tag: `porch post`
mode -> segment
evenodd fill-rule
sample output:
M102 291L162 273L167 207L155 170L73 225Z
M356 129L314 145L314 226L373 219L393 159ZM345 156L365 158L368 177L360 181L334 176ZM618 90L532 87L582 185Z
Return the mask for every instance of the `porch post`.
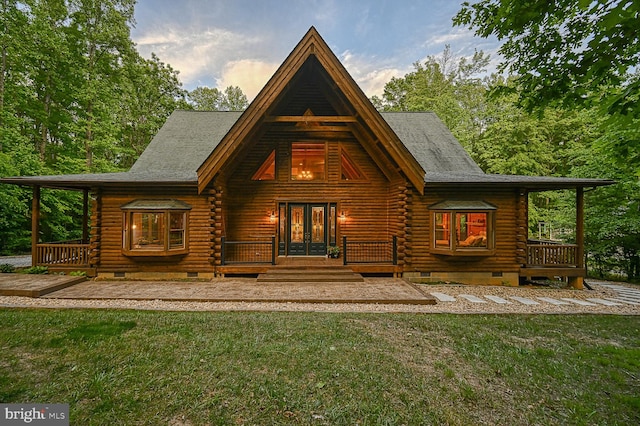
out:
M37 246L39 242L39 236L40 228L39 224L40 214L40 198L41 196L40 191L41 187L35 184L33 188L32 207L32 220L31 225L32 231L31 240L31 244L32 266L37 266Z
M584 269L585 265L584 264L584 189L581 187L576 187L576 243L577 247L576 254L576 267L579 269ZM569 281L574 288L580 289L584 288L584 277L572 277Z
M82 237L82 244L89 244L89 204L88 206L89 198L89 190L84 188L83 193L83 214Z

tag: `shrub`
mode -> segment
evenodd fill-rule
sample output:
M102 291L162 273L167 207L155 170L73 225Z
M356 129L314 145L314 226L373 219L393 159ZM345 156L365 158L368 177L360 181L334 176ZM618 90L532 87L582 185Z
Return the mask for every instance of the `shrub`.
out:
M44 266L34 266L24 270L24 273L29 274L48 274L48 268Z
M0 273L12 273L15 271L15 267L13 265L9 264L1 264L0 267Z
M327 252L329 256L329 257L336 258L338 258L340 253L340 248L337 246L330 246L327 248Z

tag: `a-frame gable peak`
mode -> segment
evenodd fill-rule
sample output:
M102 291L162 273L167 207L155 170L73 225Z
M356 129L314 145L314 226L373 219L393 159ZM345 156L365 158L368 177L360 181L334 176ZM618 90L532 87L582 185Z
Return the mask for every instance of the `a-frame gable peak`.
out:
M351 105L360 124L369 128L399 166L418 191L422 192L424 188L424 171L364 94L314 27L311 27L241 116L214 150L198 169L198 186L200 193L206 188L227 161L231 159L241 143L250 136L263 121L269 119L268 115L281 94L285 91L310 56L314 56L332 81L337 89L341 91Z

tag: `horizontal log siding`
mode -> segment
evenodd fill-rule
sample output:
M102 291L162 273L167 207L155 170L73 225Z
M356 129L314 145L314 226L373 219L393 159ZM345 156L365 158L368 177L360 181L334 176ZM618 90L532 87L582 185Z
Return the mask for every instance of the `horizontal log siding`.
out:
M500 192L492 191L483 193L478 192L468 196L463 193L428 192L423 196L414 194L413 198L411 228L412 240L410 249L412 261L410 268L404 268L408 271L435 272L519 272L521 264L521 255L518 251L523 238L521 225L522 217L522 204L518 191L508 191ZM430 253L431 243L431 227L429 206L446 199L477 200L483 200L496 206L495 217L495 255L486 257L466 257L435 255Z
M240 241L249 240L263 240L268 236L277 234L277 223L269 220L270 211L277 210L277 202L304 202L337 203L337 213L345 212L347 219L343 222L338 219L338 242L344 235L353 240L390 240L396 228L395 223L398 217L397 202L389 200L391 184L357 141L353 139L327 142L327 155L326 180L305 182L290 181L289 145L296 139L276 139L268 133L256 144L256 148L247 154L231 174L223 174L219 177L225 180L227 190L222 203L226 225L225 234L227 239ZM270 153L277 146L276 173L276 181L252 181L251 177ZM356 181L345 181L341 179L341 149L345 150L352 161L364 175L364 179Z
M213 272L213 268L209 262L209 256L211 244L210 215L210 206L207 194L193 195L188 195L159 191L140 193L136 194L130 192L126 195L104 192L101 198L101 228L98 272ZM123 222L123 214L120 206L136 199L160 199L176 199L192 205L192 209L189 213L188 244L189 253L184 255L149 258L143 256L127 257L122 254Z

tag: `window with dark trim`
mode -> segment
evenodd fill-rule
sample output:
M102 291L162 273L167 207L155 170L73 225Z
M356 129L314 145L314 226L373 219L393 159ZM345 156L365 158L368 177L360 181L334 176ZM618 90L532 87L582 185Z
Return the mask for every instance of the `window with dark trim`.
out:
M121 206L123 217L123 254L130 256L167 256L184 254L188 253L188 217L191 206L178 200L136 200Z
M482 256L494 254L495 228L495 215L496 207L483 201L444 201L428 207L431 211L432 231L432 237L431 252L438 254L468 256Z
M291 146L291 180L302 181L314 181L325 180L326 154L325 143L305 142L303 143L293 143Z

